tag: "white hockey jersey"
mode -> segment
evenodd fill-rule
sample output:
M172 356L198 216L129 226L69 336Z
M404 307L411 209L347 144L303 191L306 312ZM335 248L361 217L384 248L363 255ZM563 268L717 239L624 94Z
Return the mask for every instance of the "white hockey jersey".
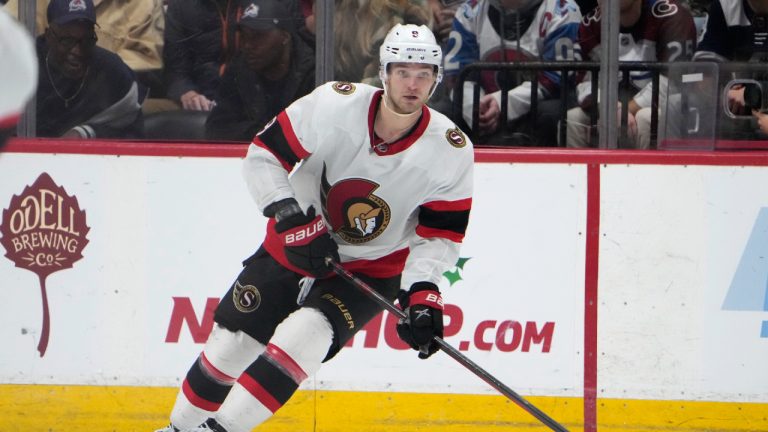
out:
M28 100L32 97L37 83L38 68L37 57L32 39L27 30L23 27L13 18L0 8L0 53L2 53L2 61L0 61L0 129L9 129L15 126Z
M362 84L332 82L319 87L310 94L294 102L254 138L244 164L245 179L260 209L278 200L294 197L305 211L311 206L322 213L326 225L339 246L339 255L345 268L375 277L389 277L403 273L403 287L419 281L439 282L443 273L455 264L467 224L472 195L473 147L465 135L445 116L424 106L419 122L410 133L393 143L376 145L373 123L383 93L381 89ZM282 265L297 271L286 259L271 220L264 246Z

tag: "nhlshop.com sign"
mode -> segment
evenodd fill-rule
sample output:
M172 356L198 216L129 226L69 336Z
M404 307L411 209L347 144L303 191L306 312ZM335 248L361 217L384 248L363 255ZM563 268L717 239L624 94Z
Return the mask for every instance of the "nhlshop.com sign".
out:
M447 274L440 286L446 305L446 340L503 382L527 395L584 396L586 341L595 336L596 374L601 397L675 399L768 401L766 392L768 347L760 333L768 314L750 299L765 295L765 286L755 286L766 268L746 265L760 255L768 193L768 169L764 166L698 166L683 155L665 154L668 165L632 165L630 155L620 164L587 160L592 154L575 152L573 161L562 163L477 163L474 204L461 256L469 259ZM212 324L212 312L241 269L241 261L260 245L266 225L240 177L241 157L126 156L67 154L9 153L0 154L0 206L3 213L0 266L0 338L6 346L0 364L0 382L9 383L176 386L198 354ZM321 389L495 394L485 383L441 352L423 362L396 337L391 316L384 314L368 325L306 385ZM595 298L585 305L587 263L597 264ZM41 358L46 303L48 308L47 348ZM587 236L591 231L600 241L587 255ZM600 184L588 182L588 170L600 170ZM598 192L597 208L588 214L587 201ZM587 221L599 216L599 225L589 232ZM46 276L47 298L41 294L41 275Z
M473 326L473 340L452 341L465 324L464 313L460 306L452 304L445 304L444 315L445 324L444 339L450 343L454 343L459 351L489 351L496 350L500 352L550 352L556 326L554 322L537 323L533 321L523 322L512 320L486 319ZM219 302L219 298L207 298L203 313L196 311L190 299L185 297L173 297L173 308L169 321L165 339L166 343L179 343L183 331L187 333L195 344L204 344L214 325L213 312ZM382 345L394 350L406 351L412 349L398 337L396 329L398 318L388 312L384 312L365 325L355 337L346 344L345 348L377 349Z

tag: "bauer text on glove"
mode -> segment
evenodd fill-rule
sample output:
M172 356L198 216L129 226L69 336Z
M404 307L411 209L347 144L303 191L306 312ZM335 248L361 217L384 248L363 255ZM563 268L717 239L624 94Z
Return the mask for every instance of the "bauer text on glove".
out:
M316 216L314 207L309 207L306 214L302 213L297 213L278 221L275 225L275 230L279 234L284 246L285 256L290 263L315 277L321 278L329 275L331 271L325 262L326 257L331 257L334 261L339 262L338 246L330 236L323 220L320 216Z

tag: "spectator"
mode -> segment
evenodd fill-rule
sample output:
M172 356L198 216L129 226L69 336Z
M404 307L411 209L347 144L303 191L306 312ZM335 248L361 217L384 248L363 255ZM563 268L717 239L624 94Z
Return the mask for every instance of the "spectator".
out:
M340 81L361 82L381 87L379 74L378 51L389 28L398 23L403 24L430 25L430 16L426 6L413 3L408 0L370 0L362 3L358 0L336 0L334 21L335 37L335 79Z
M768 0L712 0L703 37L694 56L695 61L768 63ZM721 122L720 137L753 139L755 124L751 121L723 116ZM762 118L752 112L755 107L746 106L744 94L748 86L736 85L728 89L728 107L732 114L743 116L751 114L758 120ZM739 76L753 78L768 84L768 74L764 72L755 75L735 74ZM722 74L723 81L727 82L733 75ZM764 99L768 94L762 94Z
M759 110L753 110L753 115L757 121L757 125L759 132L763 135L763 139L768 139L768 113L757 111Z
M8 14L0 8L0 51L3 55L3 59L0 63L0 151L8 138L15 134L15 128L25 106L33 95L37 81L38 67L36 59L33 40L25 28L18 23Z
M93 0L99 25L94 29L98 39L97 46L116 53L137 75L137 79L147 88L154 88L162 85L159 72L162 68L162 56L164 17L162 0ZM46 14L48 0L36 0L36 22L38 35L43 33L48 25ZM10 14L18 17L18 0L9 0L7 7Z
M302 25L286 4L277 0L253 0L245 9L239 23L239 37L240 51L223 76L217 103L207 119L206 130L207 138L215 140L250 141L263 126L294 100L312 91L315 83L314 52L297 33L298 27Z
M620 26L619 61L671 62L689 60L693 54L696 41L696 29L688 8L680 6L676 0L621 0L619 4ZM629 90L621 86L620 91L630 91L627 110L619 105L620 116L627 115L628 135L632 148L649 149L651 140L652 88L651 73L647 71L631 71ZM592 104L596 103L591 83L591 72L583 73L577 89L579 106L568 111L567 130L567 147L587 147L590 143L592 130L588 113ZM579 40L584 59L599 61L601 53L601 15L599 4L594 10L585 16L579 30ZM666 106L666 80L662 75L660 85L660 106Z
M445 59L446 85L455 92L463 90L455 88L458 75L464 67L475 62L500 62L574 60L578 55L575 44L581 15L578 5L572 0L480 0L463 4L456 13ZM554 128L528 124L526 116L529 112L531 104L531 78L525 75L489 71L482 74L480 81L482 92L479 109L480 117L479 132L484 135L496 133L501 123L501 82L505 82L504 88L508 88L508 118L503 121L512 121L512 129L521 132L531 132L536 141L543 144L554 143L555 137L551 133ZM560 104L556 99L544 104L544 100L559 97L561 76L558 72L547 71L538 74L539 89L537 96L540 101L537 117L554 122ZM465 90L463 113L466 122L471 123L472 93ZM550 135L540 134L536 137L536 131L548 130Z
M697 61L709 61L724 62L728 61L747 62L768 62L768 41L764 38L768 29L768 0L713 0L709 9L709 15L702 40L698 46L693 58Z
M220 83L220 78L224 71L226 63L233 57L236 49L236 24L242 10L237 0L169 0L166 15L163 58L164 62L164 74L168 97L186 110L210 111L214 104Z
M456 10L464 0L427 0L426 2L428 7L432 14L433 26L433 31L439 44L443 45L447 42L452 26Z
M96 17L92 0L51 0L47 10L49 26L37 41L37 52L40 71L37 96L37 136L90 138L97 137L135 137L140 133L141 107L138 87L132 71L116 54L96 46L97 38L95 33Z

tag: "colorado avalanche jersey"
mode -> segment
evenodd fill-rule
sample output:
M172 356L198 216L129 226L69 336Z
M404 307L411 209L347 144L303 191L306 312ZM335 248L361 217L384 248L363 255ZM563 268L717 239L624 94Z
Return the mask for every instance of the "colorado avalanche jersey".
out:
M447 78L457 76L464 67L475 62L502 62L576 60L580 58L575 48L581 15L578 5L574 0L543 0L537 9L527 12L531 16L527 19L512 15L502 16L498 9L491 6L489 0L471 0L464 3L456 12L444 60L444 72ZM530 106L530 82L514 82L515 89L511 91L509 101L509 114L514 118L526 113ZM560 76L558 72L547 71L538 75L540 85L540 95L557 95L560 84ZM482 75L480 84L485 93L495 93L500 89L499 80L505 75L493 70ZM519 33L503 25L507 20L522 23ZM472 100L468 93L464 100ZM497 98L500 102L500 93Z
M693 56L696 40L696 31L694 21L688 9L678 4L676 0L642 0L641 15L633 27L619 29L619 61L673 62L689 60ZM584 17L579 30L579 41L584 60L600 61L601 14L599 6ZM650 71L630 71L630 82L635 91L634 100L642 108L651 106L651 81L652 75ZM584 73L577 87L578 101L583 107L591 104L591 99L586 99L592 94L590 73Z
M403 287L418 281L439 282L443 273L455 264L468 221L472 195L473 148L466 136L445 116L424 106L419 120L413 129L399 140L388 144L380 142L374 134L373 124L383 93L381 89L362 84L332 82L318 87L310 94L296 101L283 111L254 138L244 164L244 177L261 211L270 203L293 196L305 211L311 206L322 212L324 222L338 245L340 258L345 268L375 277L389 277L403 273ZM285 266L301 273L286 260L271 219L264 245L273 257Z
M712 2L709 11L709 16L701 42L694 56L694 60L720 61L750 61L768 58L768 41L763 33L762 38L755 38L755 29L752 24L758 18L746 0L718 0Z

